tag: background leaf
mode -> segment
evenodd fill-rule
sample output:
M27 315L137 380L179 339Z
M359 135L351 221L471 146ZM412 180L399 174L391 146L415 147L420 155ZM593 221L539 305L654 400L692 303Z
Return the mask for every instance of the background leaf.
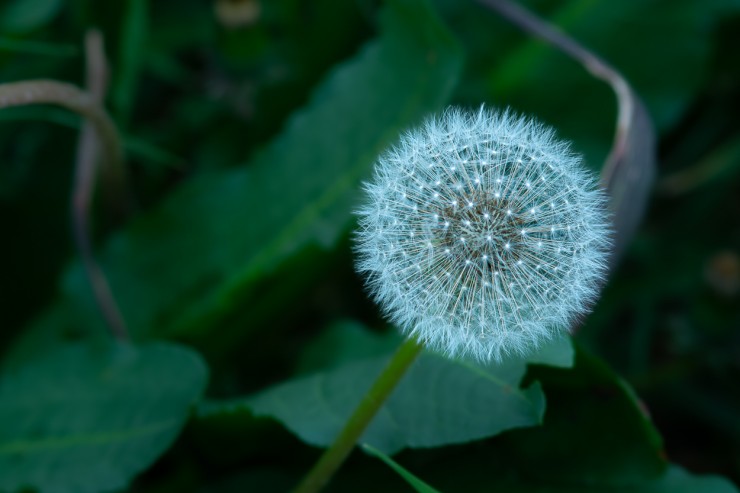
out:
M373 332L359 322L351 320L343 320L333 324L325 330L305 347L296 365L296 373L304 374L341 367L343 365L362 359L390 355L403 341L403 337L394 327L384 333Z
M280 263L309 245L331 248L349 225L359 183L369 172L376 155L407 126L429 112L439 109L446 101L457 78L461 62L459 48L425 2L391 1L382 17L382 35L348 63L333 72L316 91L310 104L291 118L280 136L246 166L193 179L174 192L162 205L113 238L102 254L102 263L130 328L137 334L162 334L193 337L210 329L226 315L238 309L253 293L257 282L277 268ZM97 310L88 292L82 268L76 263L64 276L63 289L68 307L58 311L73 317L70 321L56 320L51 326L90 326ZM342 116L340 127L333 124L338 114Z
M172 335L193 345L211 364L209 396L180 438L129 487L138 491L286 492L297 483L320 453L272 418L255 416L248 407L223 405L300 377L387 355L399 338L367 295L353 267L350 232L360 182L374 155L406 127L447 105L511 107L550 123L597 172L614 138L614 94L575 63L475 2L432 0L433 10L422 1L249 0L92 2L88 0L7 0L0 3L0 81L52 78L80 85L84 77L82 41L91 25L102 31L111 66L111 87L126 103L107 100L125 128L133 217L115 219L101 207L93 215L96 252L114 272L114 292L121 293L138 339ZM548 400L543 424L457 445L402 450L393 460L443 492L736 491L726 480L687 473L721 473L740 485L740 365L740 302L740 183L737 179L740 87L740 2L736 0L628 0L617 2L582 0L520 0L521 4L558 26L624 74L655 124L659 165L644 219L575 339L594 356L577 356L579 366L571 372L530 364L517 390L539 381ZM41 106L0 112L1 323L0 340L5 376L28 370L74 340L103 340L106 334L83 277L71 264L75 254L69 231L69 194L79 123L76 117ZM408 493L410 486L380 460L355 452L328 491ZM253 10L251 20L237 27L223 23L214 11L220 3ZM12 31L6 25L20 5L32 22ZM135 32L144 26L145 46ZM3 462L0 476L11 474Z
M182 347L169 344L157 344L140 348L118 347L95 348L79 345L63 347L26 366L4 372L0 378L0 489L11 492L29 486L46 493L81 493L115 490L125 487L134 476L152 464L174 441L188 417L190 408L199 398L206 384L207 369L198 355Z
M119 124L123 129L127 126L135 97L138 81L144 58L148 34L148 0L127 0L122 20L122 42L119 49L119 59L115 84L111 91L113 106L118 116Z
M583 66L593 77L609 84L616 96L618 105L616 131L609 155L601 168L601 181L609 196L614 233L612 264L616 263L633 237L637 227L643 216L649 192L652 186L656 170L655 134L651 120L640 98L622 74L592 51L567 34L528 10L509 0L480 0L485 4L524 31L549 43L552 48L561 52Z
M52 20L59 10L62 5L62 0L8 0L0 10L0 30L10 32L25 32L37 29Z

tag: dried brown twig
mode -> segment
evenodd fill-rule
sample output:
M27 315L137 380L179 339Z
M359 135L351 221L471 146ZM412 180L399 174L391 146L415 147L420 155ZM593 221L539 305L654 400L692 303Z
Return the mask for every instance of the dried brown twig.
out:
M102 153L106 180L113 195L119 195L124 186L123 152L118 132L113 122L102 107L102 101L107 83L107 71L100 32L92 30L86 35L86 51L88 64L87 75L89 93L70 84L52 80L33 80L0 84L0 109L31 104L53 104L61 106L81 115L86 119L80 134L76 164L75 180L71 203L73 236L98 305L112 334L119 340L126 341L130 338L125 323L105 277L93 256L89 227L90 210L96 175L98 158Z
M541 19L518 4L509 0L478 0L483 4L525 31L551 44L580 63L594 76L608 83L616 94L618 106L617 126L611 151L602 168L601 181L611 198L611 205L616 233L614 262L620 257L636 229L642 216L655 175L655 137L653 127L644 105L624 77L606 62L554 26Z

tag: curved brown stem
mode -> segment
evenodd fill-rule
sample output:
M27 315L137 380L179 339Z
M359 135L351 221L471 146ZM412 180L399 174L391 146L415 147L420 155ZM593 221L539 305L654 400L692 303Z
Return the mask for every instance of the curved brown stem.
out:
M127 328L104 274L95 260L93 254L89 228L89 218L96 173L98 155L102 152L108 184L112 184L114 190L122 190L124 182L123 155L119 134L113 122L101 105L105 90L105 64L100 33L91 30L85 40L88 57L88 84L91 90L87 92L67 83L51 80L34 80L0 84L0 109L31 104L54 104L78 113L86 119L80 134L76 164L75 182L71 202L73 236L98 305L112 334L119 340L125 341L129 339Z

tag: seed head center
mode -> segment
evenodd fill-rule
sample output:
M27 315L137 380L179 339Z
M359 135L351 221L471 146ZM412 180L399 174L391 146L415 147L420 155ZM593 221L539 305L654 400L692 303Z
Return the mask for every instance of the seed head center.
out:
M524 222L520 208L513 201L495 197L491 194L478 193L475 197L466 196L457 201L457 205L453 204L445 207L437 213L439 218L438 225L439 241L443 248L454 257L454 263L464 267L473 263L486 270L496 269L496 263L512 255L520 241Z

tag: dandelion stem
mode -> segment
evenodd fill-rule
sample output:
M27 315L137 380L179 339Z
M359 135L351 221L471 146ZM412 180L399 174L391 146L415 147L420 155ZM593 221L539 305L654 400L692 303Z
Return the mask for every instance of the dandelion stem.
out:
M400 381L424 347L411 337L402 344L357 407L331 446L324 453L293 493L316 493L324 487L348 456L369 424Z

